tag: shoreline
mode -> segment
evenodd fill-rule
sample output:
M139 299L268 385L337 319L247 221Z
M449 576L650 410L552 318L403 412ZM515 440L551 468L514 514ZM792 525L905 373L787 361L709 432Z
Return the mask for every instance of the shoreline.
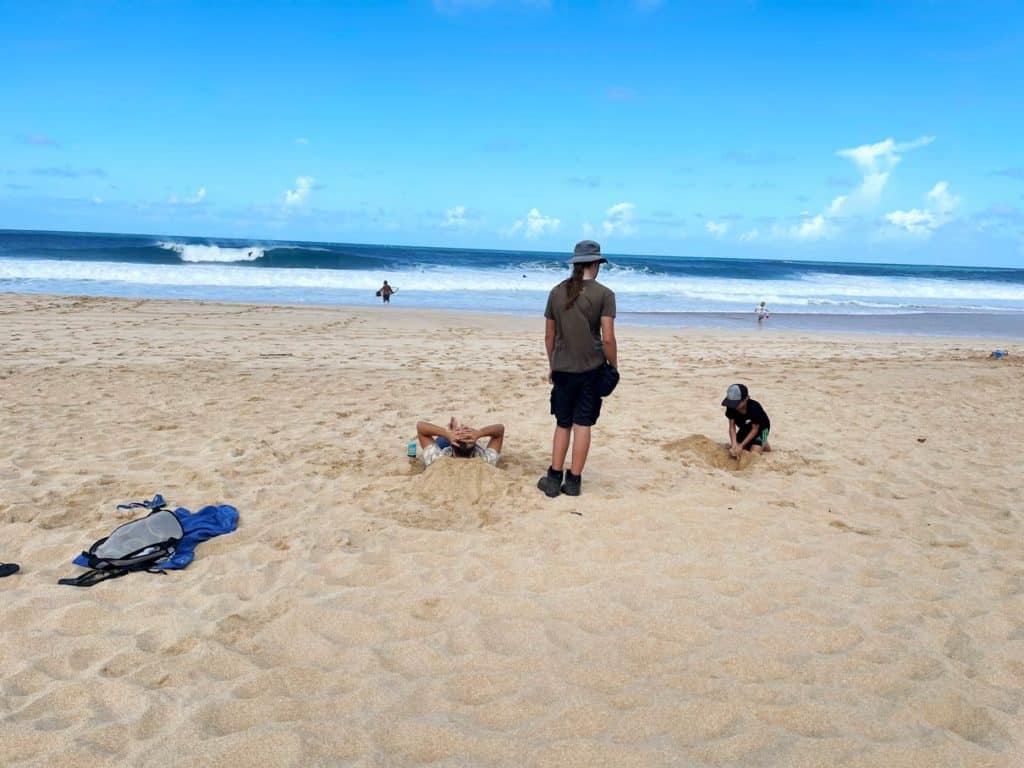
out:
M815 333L841 332L858 334L933 337L964 337L1024 341L1024 312L943 312L921 311L886 314L854 313L787 313L773 312L759 329L754 314L734 312L621 313L643 319L642 324L656 326L723 328L751 328L764 331L803 331Z
M760 328L752 312L620 312L616 324L618 328L642 328L669 332L702 330L743 333L837 335L893 338L958 340L972 343L983 341L997 345L1010 345L1024 341L1024 312L949 313L927 312L895 314L774 313ZM362 304L282 303L215 299L130 297L101 294L64 294L0 291L0 299L23 297L27 299L109 300L117 302L145 302L210 306L263 307L287 309L333 310L349 312L434 313L479 318L515 318L524 322L541 321L541 312L534 315L516 312L483 312L478 310L394 305Z

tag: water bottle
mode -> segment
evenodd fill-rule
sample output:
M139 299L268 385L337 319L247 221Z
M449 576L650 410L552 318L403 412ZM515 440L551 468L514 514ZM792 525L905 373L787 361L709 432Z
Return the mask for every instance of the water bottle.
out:
M407 456L411 458L415 458L417 454L417 441L413 440L408 442L407 447Z
M991 357L998 359L1004 357L1008 357L1008 350L1003 350L997 349L992 352Z

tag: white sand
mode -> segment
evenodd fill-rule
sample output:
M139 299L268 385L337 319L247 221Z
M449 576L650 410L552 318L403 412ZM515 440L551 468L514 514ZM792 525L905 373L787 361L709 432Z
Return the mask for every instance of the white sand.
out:
M357 311L0 295L0 561L20 561L23 573L0 581L0 766L109 766L1007 766L1024 766L1024 432L1019 414L1023 359L986 360L992 341L619 329L623 383L605 405L579 499L543 497L534 484L547 465L551 430L540 321L375 308ZM231 502L242 514L238 532L203 543L189 569L164 575L138 574L83 590L56 585L77 552L127 518L113 507L156 493L188 508ZM502 420L509 428L501 467L445 459L424 473L403 455L417 418L445 421L453 413L473 424ZM727 427L718 403L732 380L746 381L772 417L774 452L739 468L723 454Z

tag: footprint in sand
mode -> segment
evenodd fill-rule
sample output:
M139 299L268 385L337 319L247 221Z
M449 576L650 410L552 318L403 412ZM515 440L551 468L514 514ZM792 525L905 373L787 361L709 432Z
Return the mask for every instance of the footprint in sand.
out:
M843 531L865 536L874 536L880 533L879 529L851 525L839 519L835 519L829 522L830 526Z

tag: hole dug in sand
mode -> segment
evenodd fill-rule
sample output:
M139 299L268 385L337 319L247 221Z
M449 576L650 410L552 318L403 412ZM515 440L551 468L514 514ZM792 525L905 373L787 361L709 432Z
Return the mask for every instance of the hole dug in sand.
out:
M461 530L481 527L498 522L510 516L514 483L503 471L480 460L442 457L421 473L408 478L395 479L385 488L382 483L374 485L367 493L374 503L365 505L372 513L390 518L406 526L438 530Z
M682 439L665 443L663 447L668 452L679 456L685 466L700 465L728 471L740 471L747 468L756 461L756 455L745 450L739 459L734 459L729 453L728 447L703 435L691 435Z

